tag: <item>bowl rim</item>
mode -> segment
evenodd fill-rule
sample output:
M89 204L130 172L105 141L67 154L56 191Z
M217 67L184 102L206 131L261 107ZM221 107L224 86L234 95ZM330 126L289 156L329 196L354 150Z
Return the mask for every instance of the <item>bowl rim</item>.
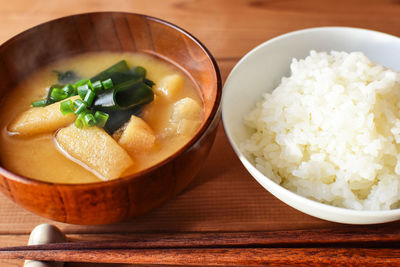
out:
M253 178L264 188L281 201L293 208L300 210L279 197L265 187L262 183L263 181L273 188L273 191L280 191L281 194L285 194L294 201L306 203L310 208L318 210L322 209L328 212L354 217L361 216L365 218L370 218L378 216L400 216L400 208L388 210L358 210L334 206L311 199L291 191L276 183L257 169L251 161L246 158L235 141L224 117L226 104L224 96L229 89L230 80L236 73L240 67L240 65L252 55L270 44L299 35L315 32L335 31L355 31L374 34L393 38L400 39L399 37L386 33L363 28L340 26L327 26L323 27L318 27L306 28L289 32L272 38L254 47L241 58L230 72L225 82L223 90L222 107L222 122L227 137L236 155ZM302 211L300 211L314 217L323 218L322 216L311 215L311 213ZM343 220L338 220L324 219L326 220L338 222L343 222ZM353 224L353 222L344 222L345 223ZM383 221L388 222L389 220Z
M222 79L218 65L214 57L205 45L193 35L179 26L165 20L144 14L120 11L102 11L98 12L86 12L73 14L60 17L46 21L31 27L19 33L2 43L0 47L5 47L9 45L17 39L26 34L40 27L59 21L66 19L74 19L75 17L96 15L100 15L100 14L112 16L116 15L133 16L138 16L161 24L180 32L194 42L204 53L210 61L213 69L213 73L216 78L216 92L211 111L208 116L203 119L202 127L197 132L185 145L181 147L175 152L156 164L133 174L115 179L104 181L100 180L96 182L76 184L47 182L39 180L14 173L0 165L0 176L2 176L6 179L10 179L17 182L37 186L52 186L63 187L71 189L83 189L112 186L120 184L140 177L148 174L162 166L166 165L174 159L178 157L199 141L208 130L209 128L215 120L219 119L219 113L221 113L222 93Z

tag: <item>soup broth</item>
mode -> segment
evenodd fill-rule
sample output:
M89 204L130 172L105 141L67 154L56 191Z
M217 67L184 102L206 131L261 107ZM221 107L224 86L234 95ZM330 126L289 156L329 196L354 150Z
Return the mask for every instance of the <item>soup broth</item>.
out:
M91 77L119 61L125 59L130 67L141 66L147 70L147 78L155 83L152 88L154 93L154 99L151 103L144 105L138 116L145 122L143 127L153 133L155 138L154 145L147 149L137 149L129 150L129 139L125 140L123 129L110 133L115 141L119 143L131 158L133 163L119 176L123 177L144 170L167 158L188 142L201 126L203 113L203 104L199 92L191 80L180 70L172 64L146 54L124 53L106 53L100 52L80 55L59 61L41 69L22 82L3 99L0 109L0 160L5 168L23 176L53 183L88 183L101 181L98 174L94 170L60 149L56 139L57 131L35 134L28 136L21 135L10 130L10 126L18 115L32 108L32 102L47 96L49 86L58 82L55 70L63 71L72 70L80 77L85 78ZM195 115L197 120L187 120L181 114L189 102L201 106L201 112Z

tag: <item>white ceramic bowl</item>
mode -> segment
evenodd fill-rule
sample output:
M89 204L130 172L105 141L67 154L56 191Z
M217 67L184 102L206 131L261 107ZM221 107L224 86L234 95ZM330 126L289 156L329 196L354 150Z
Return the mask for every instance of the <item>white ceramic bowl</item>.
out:
M359 211L335 207L305 198L282 187L274 182L257 170L254 166L239 150L239 145L250 133L243 123L243 117L253 109L256 103L262 100L262 95L273 90L280 83L281 77L289 75L289 68L292 58L304 58L309 55L309 50L324 51L329 51L333 50L350 52L355 51L361 51L373 61L398 71L400 70L400 38L391 35L369 30L344 27L323 27L302 30L289 33L270 40L256 47L241 59L231 72L225 83L223 92L222 113L224 127L229 140L239 158L245 167L258 182L273 195L287 204L307 214L323 219L336 222L354 224L368 224L388 222L400 219L400 209L385 211Z

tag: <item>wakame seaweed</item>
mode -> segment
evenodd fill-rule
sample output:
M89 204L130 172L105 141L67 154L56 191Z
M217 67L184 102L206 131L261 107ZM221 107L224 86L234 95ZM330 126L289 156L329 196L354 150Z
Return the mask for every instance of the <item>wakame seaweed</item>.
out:
M124 73L120 72L115 72L112 74L117 81L118 82L114 82L114 87L107 90L103 90L97 95L92 107L97 110L103 111L109 114L109 118L105 126L105 130L111 134L129 120L132 115L138 116L141 111L141 107L145 104L150 103L154 98L154 94L152 90L153 82L145 78L146 70L141 67L136 67Z
M109 117L104 127L105 130L110 134L112 134L128 121L132 115L139 116L141 112L141 107L137 107L137 108L125 110L121 110L107 111L107 113Z
M105 70L99 73L91 78L90 79L92 83L110 78L113 80L114 84L117 84L126 79L128 75L126 73L130 70L126 60L122 60L111 66Z
M77 117L75 124L79 128L85 126L92 126L96 125L102 127L111 134L129 120L132 115L139 115L141 111L142 106L153 101L154 95L152 88L154 82L146 78L146 69L140 66L130 69L126 60L122 60L89 79L76 80L78 76L72 71L61 72L56 70L58 77L59 84L55 84L50 87L46 98L33 102L32 106L36 107L48 105L65 99L67 100L61 103L60 108L61 112L65 115L73 112ZM72 101L66 98L79 94L80 98Z
M93 104L93 108L95 109L107 111L110 110L123 110L135 108L141 105L146 104L154 100L154 94L151 87L146 84L141 80L134 79L120 84L109 90L105 90L97 96Z
M57 74L58 80L58 82L64 84L70 83L74 83L79 80L79 76L73 71L69 70L64 72L56 70L53 71Z

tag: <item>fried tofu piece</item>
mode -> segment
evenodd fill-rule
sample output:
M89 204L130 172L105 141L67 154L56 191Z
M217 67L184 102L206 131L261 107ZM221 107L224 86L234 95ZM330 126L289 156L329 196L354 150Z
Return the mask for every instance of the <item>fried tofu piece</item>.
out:
M122 132L117 131L117 135L113 138L117 138L119 143L128 153L133 155L137 153L144 152L150 150L154 145L156 140L156 136L151 128L144 120L139 117L135 116L131 116L130 120L124 127ZM120 136L118 139L118 134Z
M176 133L179 134L181 134L187 136L191 136L199 127L201 123L201 121L197 120L191 120L183 119L177 123Z
M155 90L157 94L162 95L168 98L169 99L171 99L177 96L177 95L182 89L184 83L184 79L182 75L176 74L165 76L156 86Z
M199 103L198 103L190 97L186 97L186 98L181 99L174 104L173 110L171 118L171 121L178 121L183 119L196 120L201 120L202 118L202 108Z
M68 157L85 167L103 180L109 180L119 178L126 169L133 164L133 161L125 150L107 133L102 128L96 127L85 127L81 129L77 128L73 123L71 125L58 131L55 136L56 142L62 152Z
M188 136L192 135L198 128L202 121L203 112L202 108L199 103L191 98L187 97L176 102L174 105L170 120L171 125L174 130L176 134L180 134Z
M50 133L55 131L60 128L64 127L72 123L76 119L76 115L72 113L67 115L63 115L60 110L60 104L62 102L57 102L44 107L34 107L22 113L14 119L8 127L8 131L23 136L31 136L37 134L46 133ZM75 96L70 98L73 101L80 96Z

